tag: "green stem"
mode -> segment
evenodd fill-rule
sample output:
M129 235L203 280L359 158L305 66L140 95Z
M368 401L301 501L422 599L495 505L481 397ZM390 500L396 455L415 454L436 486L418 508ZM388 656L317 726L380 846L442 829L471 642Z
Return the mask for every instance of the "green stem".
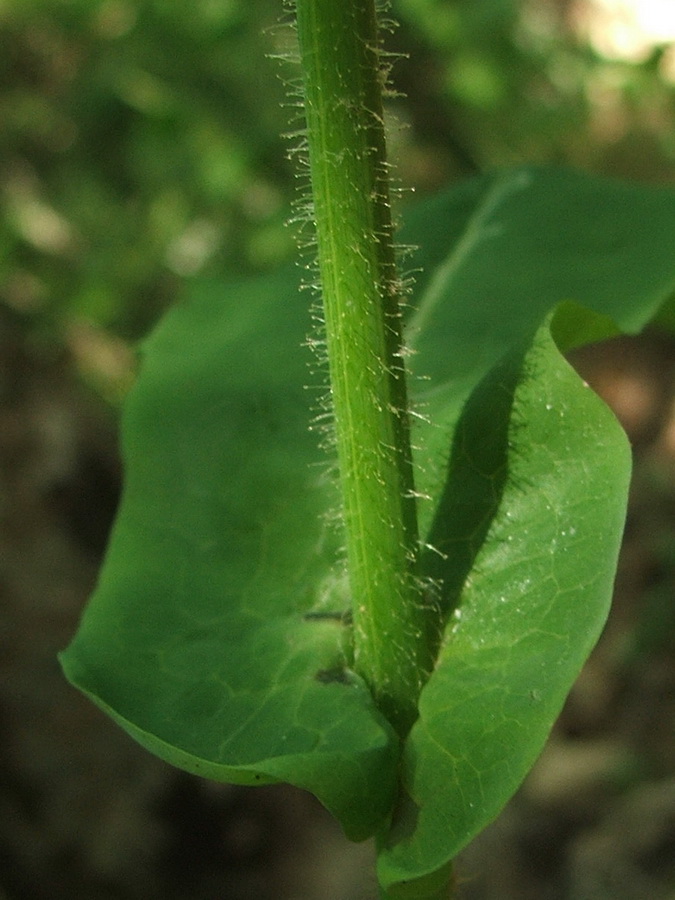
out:
M404 366L401 354L401 327L384 136L380 47L374 0L296 0L297 20L303 77L308 147L332 401L346 534L347 556L353 612L355 668L368 682L379 705L402 735L414 721L419 687L431 667L427 617L414 574L418 540Z

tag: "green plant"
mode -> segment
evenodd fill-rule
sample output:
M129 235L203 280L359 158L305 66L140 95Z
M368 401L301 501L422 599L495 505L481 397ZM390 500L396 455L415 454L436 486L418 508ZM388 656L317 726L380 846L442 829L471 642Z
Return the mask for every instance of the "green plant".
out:
M628 442L610 411L579 379L561 354L575 346L641 328L663 308L675 285L673 193L556 170L529 168L477 178L410 211L400 239L421 246L412 263L419 268L405 325L414 423L410 429L383 136L380 91L382 57L372 0L297 0L297 8L333 423L329 443L337 445L338 478L309 423L323 429L325 384L299 348L316 329L295 270L228 286L203 283L167 316L144 345L142 373L126 407L123 435L127 471L124 495L98 588L62 661L68 678L153 752L190 772L243 785L284 780L314 792L355 841L378 835L378 880L385 897L441 898L451 892L451 859L500 809L530 768L606 618L625 513L630 464Z

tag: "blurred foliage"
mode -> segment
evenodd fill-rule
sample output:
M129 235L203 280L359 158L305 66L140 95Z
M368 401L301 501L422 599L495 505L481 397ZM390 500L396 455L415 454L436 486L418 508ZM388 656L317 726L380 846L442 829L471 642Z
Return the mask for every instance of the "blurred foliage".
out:
M287 255L292 241L282 228L291 173L280 134L287 115L278 107L285 93L275 77L275 64L264 57L273 44L262 28L275 22L279 10L276 0L209 0L188 4L174 0L132 2L125 0L18 0L0 5L0 149L3 202L0 245L3 300L44 327L67 325L73 319L86 318L131 337L142 333L173 294L177 277L229 268L252 271Z
M281 134L290 125L278 63L269 59L279 40L274 26L284 10L279 0L0 0L0 304L33 332L72 346L76 355L86 356L102 332L126 343L141 336L175 294L182 279L206 275L243 274L267 270L294 253L293 235L285 225L294 188L294 170ZM394 0L393 11L400 24L388 44L406 55L393 71L396 85L407 97L392 101L395 118L410 128L392 128L392 149L402 184L426 192L472 171L524 161L566 162L591 170L659 180L671 178L675 150L675 93L662 65L668 50L659 47L641 64L602 59L575 29L575 0Z
M395 5L412 38L414 73L411 79L411 114L415 120L418 92L426 93L429 106L423 130L435 153L455 150L455 161L471 162L479 168L528 162L560 162L595 171L653 180L672 179L675 156L675 82L671 47L657 47L639 64L599 56L582 33L583 11L593 6L591 0L400 0ZM435 140L433 123L441 109L447 132L440 148Z

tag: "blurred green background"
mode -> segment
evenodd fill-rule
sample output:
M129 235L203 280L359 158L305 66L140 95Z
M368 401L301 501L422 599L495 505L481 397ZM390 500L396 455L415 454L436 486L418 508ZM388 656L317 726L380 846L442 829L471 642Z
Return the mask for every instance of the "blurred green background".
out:
M294 254L294 236L286 224L296 187L284 132L290 128L282 79L296 76L291 67L270 58L288 42L277 24L284 11L279 0L0 0L0 305L36 340L65 346L84 375L111 400L120 397L129 381L129 345L142 336L187 278L263 272ZM408 55L395 65L394 83L404 96L392 101L391 152L402 186L423 193L476 171L526 161L566 163L594 171L652 180L672 180L675 157L675 55L659 35L616 41L595 0L497 0L394 0L393 13L400 27L388 40L389 48ZM660 22L667 28L667 1Z

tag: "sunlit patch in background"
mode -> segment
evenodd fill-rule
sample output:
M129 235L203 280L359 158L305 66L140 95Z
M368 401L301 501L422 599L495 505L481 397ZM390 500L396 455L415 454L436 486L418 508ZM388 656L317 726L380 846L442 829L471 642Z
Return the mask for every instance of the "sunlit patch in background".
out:
M638 63L645 62L657 48L664 48L660 64L660 71L664 78L675 84L675 4L670 0L577 0L573 7L573 20L578 34L585 37L593 48L606 59Z

